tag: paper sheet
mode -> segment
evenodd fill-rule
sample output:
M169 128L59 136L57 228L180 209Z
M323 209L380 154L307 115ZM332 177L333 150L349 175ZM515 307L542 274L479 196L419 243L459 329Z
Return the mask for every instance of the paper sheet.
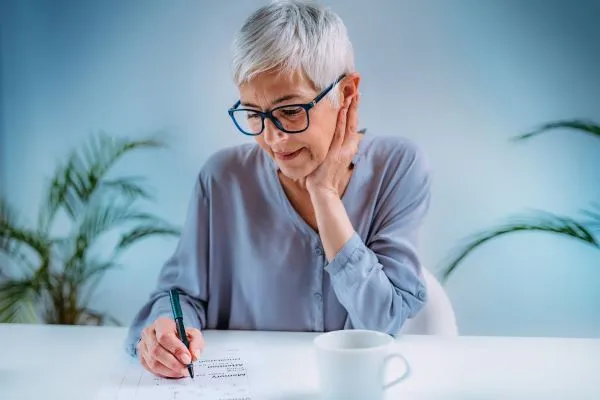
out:
M194 378L166 379L155 376L145 370L137 363L131 365L113 385L113 390L103 390L97 400L185 400L189 399L200 400L252 400L251 387L248 364L248 355L237 349L207 349L203 354L200 360L194 363Z

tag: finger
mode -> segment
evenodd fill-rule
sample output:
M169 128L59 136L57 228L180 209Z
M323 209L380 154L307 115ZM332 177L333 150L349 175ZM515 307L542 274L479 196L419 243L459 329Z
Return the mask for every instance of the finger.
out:
M192 360L190 352L176 334L175 321L171 320L156 324L155 329L157 342L165 349L185 365L190 364Z
M338 114L338 118L334 135L332 142L330 146L330 150L338 149L341 148L344 139L346 128L347 115L348 109L352 98L347 98L340 110Z
M194 328L186 328L186 333L188 337L189 341L189 346L193 357L193 361L197 361L200 357L202 351L204 350L205 344L203 337L199 329Z
M152 326L146 328L142 331L140 343L139 341L138 345L139 351L142 356L146 351L147 353L147 345L148 341L152 340L152 337L154 337L154 330Z
M138 357L141 356L142 347L143 345L143 341L141 337L140 339L137 343L135 347L135 352Z
M149 367L146 361L147 355L147 347L144 340L143 340L139 343L138 348L138 355L141 362L143 366L151 372Z
M172 354L157 341L147 343L148 348L148 352L150 356L148 361L152 362L157 361L161 364L169 369L174 372L179 373L186 370L186 366L181 362Z
M141 365L142 365L148 372L153 373L146 361L146 358L143 352L141 351L140 350L139 357Z
M162 377L174 378L186 376L188 373L186 368L174 358L176 367L174 368L169 367L163 363L160 359L155 357L152 343L145 340L141 342L141 356L142 364L149 372Z
M142 342L145 347L146 357L146 362L151 366L155 359L171 370L176 371L184 370L185 365L184 365L163 347L158 341L156 334L156 327L162 324L153 324L153 325L143 330L142 335Z
M348 157L353 157L357 150L358 146L359 136L357 132L358 120L357 113L359 98L357 93L356 95L352 97L352 102L349 108L347 118L346 130L342 146L344 155Z
M339 138L340 142L338 152L338 158L340 162L344 162L348 161L350 166L352 165L351 161L355 154L358 148L357 119L357 95L349 97L350 103L346 110L346 116L345 121L341 121L345 124L343 137Z
M174 371L169 369L157 360L153 360L150 353L146 342L142 341L140 344L141 353L140 356L140 360L143 367L149 372L155 375L165 378L176 378L184 375L183 371L179 374Z
M185 376L188 374L187 369L183 369L178 371L174 371L163 364L159 361L154 359L145 358L146 368L152 373L161 377L166 378L180 378Z
M352 101L348 111L347 117L346 130L346 134L350 133L351 134L357 132L358 118L358 110L359 96L357 93L352 99Z
M140 355L140 362L141 364L144 368L145 369L149 372L152 372L148 366L146 362L144 357L141 356L141 353Z

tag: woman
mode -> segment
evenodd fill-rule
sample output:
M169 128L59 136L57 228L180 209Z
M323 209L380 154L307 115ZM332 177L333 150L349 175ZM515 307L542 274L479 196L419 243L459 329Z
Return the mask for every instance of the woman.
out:
M233 45L233 75L241 96L228 112L236 128L243 134L253 136L257 143L240 145L217 152L203 166L196 181L182 235L173 256L164 265L155 291L133 320L127 340L128 348L150 372L163 377L187 377L186 364L199 357L204 345L201 329L283 330L288 331L325 331L360 328L395 334L408 318L415 317L427 299L417 248L417 235L430 200L430 176L422 154L407 140L390 137L370 137L357 133L360 76L354 69L352 47L341 19L326 8L302 2L274 2L251 15L238 33ZM168 289L180 288L184 319L190 340L190 351L178 340L169 305Z

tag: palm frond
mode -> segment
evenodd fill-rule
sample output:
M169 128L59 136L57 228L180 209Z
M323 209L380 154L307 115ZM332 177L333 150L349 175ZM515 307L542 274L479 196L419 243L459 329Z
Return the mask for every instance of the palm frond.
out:
M36 298L36 294L33 286L33 282L29 279L23 280L8 280L0 283L0 323L28 323L37 322L38 318L35 310Z
M17 226L17 217L15 213L12 209L7 203L4 199L0 198L0 226ZM10 254L17 250L15 249L16 243L7 236L0 233L0 248L5 254Z
M64 269L65 279L74 284L80 284L82 278L85 274L84 270L88 264L88 253L100 236L112 230L133 222L156 223L162 221L151 214L137 211L129 203L121 204L113 204L106 201L98 201L93 204L88 205L81 221L70 237L62 243L62 248L65 252Z
M80 283L82 284L93 278L98 275L102 275L108 270L116 268L120 266L119 264L113 261L98 262L88 261L86 263L86 267Z
M45 197L38 219L38 223L41 230L48 231L56 214L62 207L68 216L72 216L76 214L78 206L77 197L73 194L82 191L80 183L83 180L81 172L76 169L77 158L71 153L64 165L59 165L55 171L48 188Z
M17 263L17 268L20 269L24 266L31 273L34 269L32 262L28 259L26 254L22 251L23 245L20 241L14 240L8 232L15 230L20 225L16 212L0 197L0 254L3 258L0 261L0 279L7 279L11 274L13 264Z
M86 293L85 297L81 300L80 305L82 307L87 307L98 285L101 281L105 273L111 269L120 268L121 265L112 260L100 262L96 260L88 260L86 263L86 267L79 283L80 287L86 285L85 291Z
M0 199L0 251L28 268L32 267L31 263L22 252L24 246L36 253L41 260L49 259L50 254L50 244L46 237L35 231L20 226L16 213L12 209L3 199Z
M152 235L163 235L170 234L175 230L163 220L149 213L136 211L131 204L109 203L105 201L98 201L93 204L88 205L82 220L78 227L71 237L71 241L66 241L64 247L69 255L64 268L67 279L79 284L81 278L86 275L83 270L88 266L87 256L90 250L101 235L114 229L123 228L133 225L124 235L114 253L120 251L127 246L144 237Z
M142 149L152 149L166 147L165 143L156 137L152 137L136 140L125 138L114 138L100 131L100 133L93 136L81 149L73 151L69 156L66 164L58 166L50 183L43 206L43 212L40 216L40 222L44 229L48 229L59 209L63 208L70 218L75 219L84 206L89 201L99 188L111 188L120 187L121 191L125 190L130 195L136 192L141 196L148 195L146 191L130 180L109 181L108 185L102 185L112 167L127 154Z
M512 221L502 226L481 232L470 237L467 244L460 249L450 262L443 272L443 280L447 280L451 274L455 271L460 263L471 253L483 244L501 236L518 232L530 232L535 231L563 235L600 249L600 243L585 225L568 217L559 216L554 214L542 211L529 215L519 216L515 217Z
M134 222L157 223L162 222L159 218L149 213L136 211L130 204L113 204L103 201L88 207L84 216L79 226L78 233L80 237L84 238L89 245L98 237L102 234L125 224Z
M590 120L578 119L573 119L571 120L554 121L552 122L546 123L529 132L517 136L511 139L513 141L525 140L551 130L564 128L568 128L595 136L600 139L600 124Z
M162 223L158 223L141 225L136 227L122 236L117 246L117 250L121 251L132 245L142 239L152 236L178 236L180 233L180 229L169 225L165 222Z
M133 201L140 198L148 200L152 200L153 198L148 189L142 185L143 177L133 177L126 177L109 180L104 180L101 184L100 190L106 193L110 196L123 197L130 201Z
M600 232L600 202L592 202L589 209L583 210L582 212L588 219L586 226L595 231Z

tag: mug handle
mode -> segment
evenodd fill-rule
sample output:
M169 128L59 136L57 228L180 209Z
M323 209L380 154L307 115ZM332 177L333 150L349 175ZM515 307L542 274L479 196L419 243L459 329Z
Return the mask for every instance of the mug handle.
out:
M410 366L408 362L405 357L398 353L394 353L387 356L384 360L383 366L384 372L388 364L391 360L397 358L402 360L406 367L406 370L404 374L388 383L383 386L383 389L386 390L395 385L399 383L406 378L409 374L410 370Z

